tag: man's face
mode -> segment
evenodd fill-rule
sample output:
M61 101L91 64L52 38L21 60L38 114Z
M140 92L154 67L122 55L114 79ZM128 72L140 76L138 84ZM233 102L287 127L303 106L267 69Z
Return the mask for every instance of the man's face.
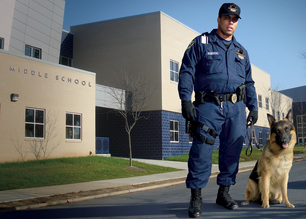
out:
M219 35L221 37L226 40L231 40L232 37L236 29L238 23L238 19L239 19L237 15L228 15L226 16L222 15L221 18L219 16L217 20L218 24L218 28L217 32Z

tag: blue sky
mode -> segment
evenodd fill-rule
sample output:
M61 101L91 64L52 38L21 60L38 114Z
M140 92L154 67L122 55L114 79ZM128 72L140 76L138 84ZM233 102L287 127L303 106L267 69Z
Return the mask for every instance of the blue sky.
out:
M271 88L278 90L282 90L306 85L306 59L302 55L306 50L306 0L237 0L233 2L241 8L241 19L238 24L235 34L236 39L247 49L251 60L251 63L271 75ZM71 26L88 23L119 18L154 12L161 11L196 31L200 33L208 32L217 27L217 21L218 11L220 7L224 2L219 0L66 0L64 20L63 28L69 31Z

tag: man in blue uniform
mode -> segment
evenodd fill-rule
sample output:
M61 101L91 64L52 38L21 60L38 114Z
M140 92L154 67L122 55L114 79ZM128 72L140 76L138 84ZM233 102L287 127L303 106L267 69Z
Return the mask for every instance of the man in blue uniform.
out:
M193 143L190 150L188 164L189 172L186 181L186 186L191 189L191 197L189 209L189 217L198 217L202 215L201 208L202 199L201 190L206 185L211 173L213 144L216 136L219 136L220 141L219 150L219 168L220 172L217 178L217 183L219 186L216 203L228 209L233 209L238 208L238 204L228 194L230 186L235 184L236 176L238 169L240 155L245 137L247 121L252 121L254 125L258 118L258 114L257 97L252 77L250 61L248 54L244 47L238 43L233 35L236 29L240 15L240 9L236 4L230 3L226 3L221 6L217 20L218 24L218 29L214 29L209 33L205 33L193 39L185 52L179 74L179 82L178 86L179 94L182 104L182 114L185 119L191 123L192 127L190 132L193 137ZM194 90L195 94L195 100L192 104L191 97ZM250 112L246 119L246 106Z

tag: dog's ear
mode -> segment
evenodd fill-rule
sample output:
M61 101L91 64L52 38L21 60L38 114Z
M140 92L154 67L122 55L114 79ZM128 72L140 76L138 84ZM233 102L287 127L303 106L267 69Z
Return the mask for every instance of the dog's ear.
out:
M293 123L293 119L292 110L290 109L286 117L286 119L287 119L291 122Z
M275 121L275 118L273 116L269 114L267 114L268 121L270 126L270 128Z

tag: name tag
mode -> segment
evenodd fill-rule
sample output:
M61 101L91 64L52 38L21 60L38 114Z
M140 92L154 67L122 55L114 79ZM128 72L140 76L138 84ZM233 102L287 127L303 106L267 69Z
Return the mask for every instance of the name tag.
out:
M218 52L207 52L206 55L220 55L220 53Z

